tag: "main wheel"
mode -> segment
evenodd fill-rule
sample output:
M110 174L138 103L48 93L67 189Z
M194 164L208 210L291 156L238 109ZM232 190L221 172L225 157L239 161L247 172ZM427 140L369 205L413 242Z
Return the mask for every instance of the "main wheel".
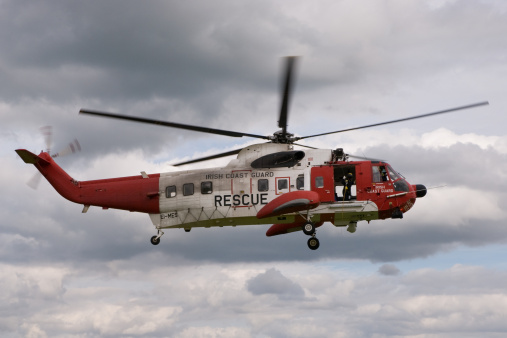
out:
M156 245L158 245L160 242L160 236L158 239L157 236L152 236L150 242L151 240L151 244Z
M320 245L319 240L315 237L313 237L309 239L307 243L309 248L312 250L314 250L318 249Z
M302 229L305 235L311 236L312 235L315 233L315 226L313 222L307 222L303 225Z

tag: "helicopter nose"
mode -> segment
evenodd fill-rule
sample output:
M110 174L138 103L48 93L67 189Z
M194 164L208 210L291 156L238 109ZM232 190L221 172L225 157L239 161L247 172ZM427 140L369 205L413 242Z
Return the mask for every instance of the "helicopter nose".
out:
M427 192L427 190L425 186L421 184L418 184L414 186L417 198L421 198L425 196Z

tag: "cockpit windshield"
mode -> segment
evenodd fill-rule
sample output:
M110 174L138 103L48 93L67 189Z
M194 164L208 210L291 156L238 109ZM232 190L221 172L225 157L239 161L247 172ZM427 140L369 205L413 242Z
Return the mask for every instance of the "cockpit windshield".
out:
M393 184L394 190L397 191L407 192L409 191L409 187L403 176L397 172L389 165L387 165L387 170L391 179L394 183Z
M401 174L394 170L390 165L386 164L379 165L372 165L372 182L375 183L392 182L396 192L397 191L409 191L409 187L404 178Z
M390 165L387 165L387 169L389 173L389 175L392 181L395 181L401 178L403 178L401 174L397 173Z

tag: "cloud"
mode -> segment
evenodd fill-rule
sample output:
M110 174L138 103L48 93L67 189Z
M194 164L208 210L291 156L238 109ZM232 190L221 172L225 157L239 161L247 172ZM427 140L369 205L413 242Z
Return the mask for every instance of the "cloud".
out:
M260 295L269 294L276 295L283 298L290 299L296 299L304 297L304 290L297 284L288 279L287 277L283 276L281 272L273 268L271 268L265 272L254 277L247 281L247 289L254 295Z
M253 337L247 329L239 327L222 327L218 328L210 326L206 326L204 327L192 327L184 329L182 332L178 333L175 337L182 338L186 338L203 337L201 338L209 337L213 338L226 337L232 337L230 338L239 337Z
M378 332L394 335L406 335L416 332L453 336L463 335L463 327L469 332L487 332L500 333L506 330L503 316L507 310L504 288L505 271L475 266L456 265L442 270L423 268L409 271L405 274L387 276L376 273L377 266L370 266L369 273L356 274L335 264L310 267L304 264L279 264L266 267L256 264L211 265L170 267L133 267L130 259L99 265L95 271L87 268L57 269L46 266L27 269L24 277L17 277L15 283L5 282L6 278L12 280L13 267L2 264L4 295L1 310L5 314L0 321L2 330L23 335L30 333L51 336L74 334L98 334L104 336L138 335L187 337L192 336L238 336L242 337L269 336L283 337L290 336L303 337L311 330L320 336L331 336L338 332L346 336L365 336ZM279 287L273 288L273 280L278 278L287 286L297 285L297 289L304 289L307 297L285 299ZM15 303L14 288L26 295L25 304ZM260 287L260 294L255 294L250 290L253 283ZM30 289L38 292L21 290L17 284L28 284ZM281 270L290 272L290 279L281 274ZM23 315L13 316L19 310Z
M13 336L202 336L281 337L314 336L431 335L455 336L505 333L505 268L502 257L507 239L504 209L507 157L505 122L507 68L505 58L506 5L500 1L461 2L451 1L325 2L216 1L212 4L157 1L142 4L134 1L34 2L3 0L0 15L0 147L2 200L0 212L1 335ZM57 159L59 164L74 178L82 180L174 170L168 163L243 147L253 141L77 115L80 107L224 129L270 135L278 128L280 56L302 55L289 116L289 131L303 136L401 118L489 99L490 106L405 123L305 140L305 144L325 149L344 148L347 153L386 159L412 183L447 187L429 190L401 220L361 222L355 235L328 224L318 229L319 250L310 253L302 233L266 238L267 225L218 229L167 230L159 247L148 242L156 231L147 215L95 208L82 215L82 206L64 200L44 181L36 192L25 186L36 169L23 163L12 150L22 147L38 153L44 146L40 126L53 125L55 150L77 137L84 150L77 156ZM202 164L207 167L225 165L226 159ZM474 258L459 256L465 250Z
M395 276L400 274L401 272L395 265L389 264L382 264L384 265L380 266L378 271L381 275L390 276Z

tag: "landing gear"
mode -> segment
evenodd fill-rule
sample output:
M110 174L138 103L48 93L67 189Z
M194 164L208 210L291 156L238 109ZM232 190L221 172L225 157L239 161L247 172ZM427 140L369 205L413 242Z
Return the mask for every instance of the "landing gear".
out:
M160 230L158 230L158 235L156 236L152 236L150 240L151 244L153 245L157 245L161 242L160 241L161 236L165 233Z
M305 235L311 236L307 243L308 247L312 250L314 250L318 249L320 244L318 239L316 237L316 228L314 223L309 220L302 226L302 231L303 231Z
M318 249L320 245L319 240L315 237L311 237L308 241L307 243L308 247L312 250L314 250Z
M303 226L302 228L305 235L311 236L316 232L315 230L316 228L314 223L310 221L307 221Z

